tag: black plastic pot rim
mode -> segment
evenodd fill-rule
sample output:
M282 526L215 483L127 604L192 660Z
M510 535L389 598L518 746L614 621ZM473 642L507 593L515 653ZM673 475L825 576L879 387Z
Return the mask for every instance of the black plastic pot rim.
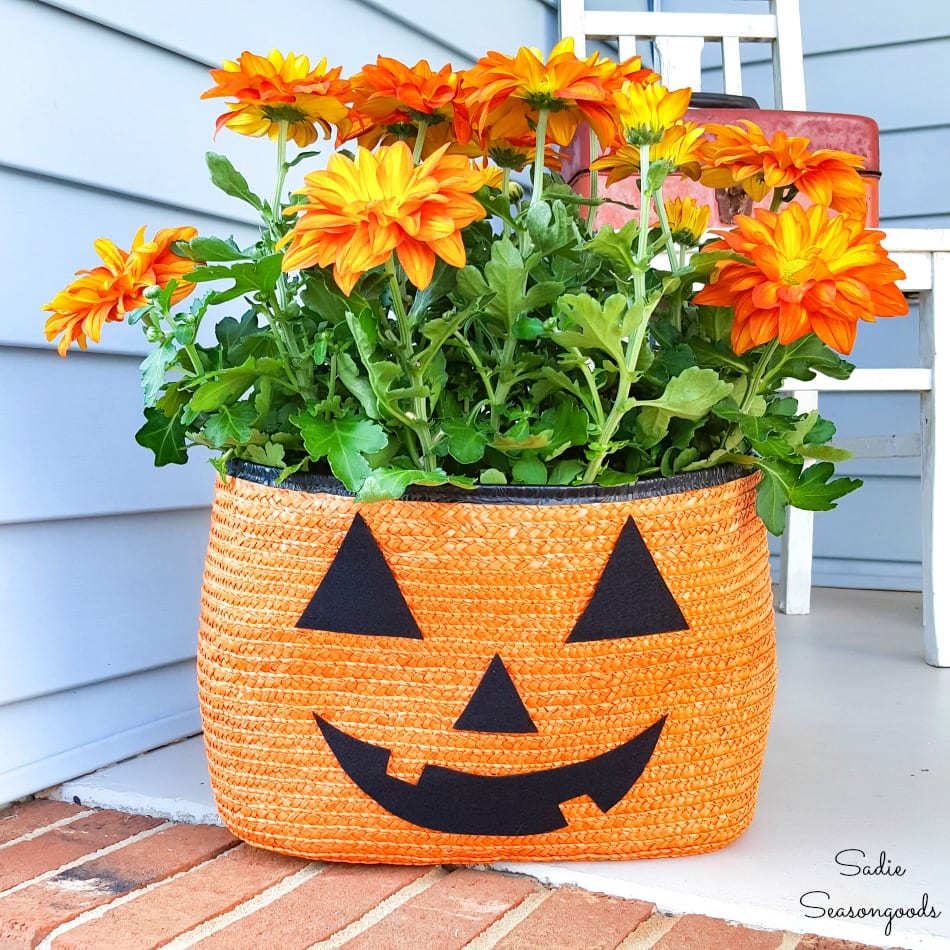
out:
M616 486L585 485L577 486L482 485L470 490L450 485L438 486L410 485L399 501L483 504L517 504L550 505L581 504L593 502L617 502L670 495L722 485L749 475L752 470L738 465L723 465L717 467L679 474L669 477L651 478ZM294 473L276 485L281 470L241 460L230 460L227 466L228 474L246 481L282 489L356 497L334 477L317 473Z

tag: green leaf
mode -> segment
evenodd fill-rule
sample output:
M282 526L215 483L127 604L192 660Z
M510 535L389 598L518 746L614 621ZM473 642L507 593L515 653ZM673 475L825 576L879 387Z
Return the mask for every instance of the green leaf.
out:
M143 361L140 368L140 376L144 399L144 406L153 407L157 401L165 382L167 369L175 361L177 353L174 343L170 341L166 341L159 347L149 353Z
M803 440L804 444L826 443L833 438L837 431L834 423L821 417L817 417L814 421L813 425L809 428Z
M525 215L525 223L533 245L542 255L548 255L568 246L577 243L578 235L571 216L564 204L558 200L547 200L530 205Z
M594 238L588 242L587 247L596 254L606 258L620 267L624 273L629 274L636 269L632 251L632 247L638 232L638 223L635 218L631 218L617 231L610 225L605 225L599 228Z
M545 461L549 461L571 446L581 446L587 443L590 420L586 412L565 400L552 409L547 409L540 415L540 426L551 430L551 445L553 450L545 455Z
M533 311L547 307L554 303L564 293L564 285L561 281L548 280L537 283L530 287L520 303L522 312Z
M538 450L549 447L553 433L550 429L522 436L498 436L491 442L491 447L502 452Z
M860 479L846 478L833 478L835 468L831 462L821 462L805 468L797 482L790 491L790 503L796 507L807 510L818 511L830 510L836 507L835 500L857 489L863 484Z
M544 324L540 319L533 317L523 317L518 318L514 323L512 327L513 336L517 339L522 340L532 340L536 339L542 335L544 331Z
M239 399L261 375L253 360L248 360L244 365L222 370L216 378L200 385L191 398L189 405L193 412L215 411L225 404Z
M347 312L352 309L354 304L337 290L330 279L327 272L317 268L306 271L300 296L303 307L319 317L336 325L344 322Z
M483 458L487 444L486 438L479 432L466 423L460 420L446 420L439 425L446 437L446 443L449 454L463 465L475 464Z
M573 459L559 461L548 479L548 483L554 485L569 485L573 483L575 479L579 478L583 472L585 467L579 460Z
M672 417L669 412L652 406L644 406L637 412L635 425L638 444L646 449L652 448L664 439L667 435Z
M356 363L348 353L341 352L337 354L337 373L341 382L356 398L369 418L375 420L380 418L377 398L369 379L360 373Z
M517 460L512 467L512 477L516 483L532 485L543 485L547 483L547 468L537 457L531 456Z
M285 163L287 169L293 168L299 163L307 159L319 156L321 154L319 150L307 150L299 152L292 160Z
M226 317L218 321L215 327L215 335L224 352L225 361L230 362L234 361L233 351L237 348L246 337L259 331L257 316L253 311L247 311L239 321L232 317Z
M763 476L757 488L756 510L768 530L775 535L781 535L785 529L787 507L790 501L791 493L802 470L802 464L763 458L755 460Z
M491 291L480 270L472 265L466 265L457 273L456 287L459 294L466 300L475 300L490 295Z
M187 275L186 279L194 283L229 279L235 282L232 287L224 291L216 292L213 296L213 302L220 303L241 295L254 292L271 293L275 290L281 272L282 254L272 254L258 260L234 263L229 266L222 264L211 264L200 266Z
M244 444L251 438L253 422L258 418L255 408L249 403L243 402L232 405L223 406L206 420L202 431L210 442L217 448L221 448L230 443Z
M375 469L367 476L358 493L359 501L372 502L400 498L410 485L437 486L448 484L460 485L460 480L451 477L441 470L429 471L414 469Z
M810 333L779 349L767 375L767 379L791 378L806 381L813 380L818 372L835 379L848 379L854 367L827 346L814 334Z
M496 240L492 245L491 258L485 265L484 272L489 291L495 295L486 306L486 312L490 315L502 319L509 328L524 309L524 296L523 291L527 275L527 267L519 251L508 238L504 237Z
M232 239L226 241L215 237L208 237L198 236L188 241L175 242L172 249L178 255L199 263L208 262L228 262L248 260L251 256L240 249Z
M385 431L376 423L366 419L351 418L335 419L316 418L307 414L298 414L289 420L299 428L308 454L314 459L327 458L333 473L350 491L357 491L372 471L364 455L383 450L388 441Z
M505 474L494 468L490 468L482 471L479 476L479 482L484 485L505 485L508 483Z
M555 332L552 337L560 346L584 349L598 349L608 354L619 367L626 367L626 351L639 355L655 300L648 305L641 301L631 301L627 296L618 293L608 297L602 302L586 294L565 294L560 299L561 309L573 324L568 330Z
M258 464L273 467L283 467L285 458L284 445L268 441L262 446L251 444L244 449L244 454L247 459Z
M187 451L185 445L185 430L177 415L169 417L156 408L145 408L146 423L138 430L135 436L136 441L141 445L152 450L155 456L155 466L161 466L168 464L184 464L187 460Z
M656 407L678 417L697 420L707 414L714 405L731 394L731 385L721 380L715 370L707 368L689 367L677 376L671 379L663 393L658 399L642 402L641 405Z
M263 201L251 191L247 182L243 175L237 171L228 159L222 155L210 152L206 156L206 162L210 172L212 182L226 194L244 201L259 211L263 210Z
M805 458L836 463L847 461L853 457L853 453L847 450L828 445L820 444L806 444L798 447L798 452Z

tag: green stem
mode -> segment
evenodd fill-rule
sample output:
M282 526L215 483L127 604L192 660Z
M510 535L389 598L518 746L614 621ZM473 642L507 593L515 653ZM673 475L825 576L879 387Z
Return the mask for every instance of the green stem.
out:
M499 377L492 401L490 423L492 430L496 430L499 409L503 406L513 384L515 380L511 373L517 341L511 334L506 337L499 363Z
M456 331L454 338L465 352L476 370L482 381L485 388L488 403L492 408L492 412L494 412L495 392L490 375L469 341L461 332Z
M546 131L548 120L549 110L540 108L536 130L536 140L535 157L533 173L532 194L530 204L533 205L542 199L543 182L546 135Z
M596 206L594 203L598 201L599 181L599 172L591 167L589 174L589 196L591 201L591 205L588 211L587 224L588 234L593 236L595 228ZM589 132L589 153L591 166L597 156L599 148L599 142L593 128Z
M742 413L747 412L757 393L768 365L779 346L779 340L776 336L769 343L760 357L749 378L747 388L739 408Z
M653 200L661 227L668 256L672 271L676 272L678 268L678 262L676 254L675 246L669 224L668 217L663 200L661 187L653 196Z
M619 427L627 411L627 404L633 379L628 374L622 373L617 392L610 412L601 430L597 441L603 446L602 450L590 461L582 479L582 483L589 484L594 482L608 454L607 446Z
M418 126L417 134L413 152L413 160L414 164L418 164L421 158L423 148L427 131L429 124L427 120L420 120Z
M272 324L279 349L285 349L290 356L286 363L292 377L299 386L299 380L291 370L289 359L300 360L302 355L292 329L283 322L288 310L289 292L286 275L281 271L275 289L277 306ZM275 245L281 236L282 212L282 196L288 168L286 160L288 137L288 121L279 121L278 126L277 151L277 170L274 190L271 203L270 228L272 240ZM281 347L279 338L283 338L283 347Z
M769 209L773 213L778 212L781 208L784 200L783 195L784 189L780 187L776 187L773 191Z
M396 316L401 354L404 368L413 389L424 388L423 374L414 358L410 325L396 271L394 258L392 253L385 264L393 307ZM411 424L411 430L418 440L420 451L419 464L424 471L433 471L437 466L433 449L434 443L429 426L428 405L425 396L415 395L413 399L413 408L411 418L407 413L405 417Z
M602 401L599 390L590 368L580 352L576 348L571 351L578 356L578 365L584 377L591 395L591 401L588 405L595 417L595 421L602 431L605 425L605 419Z
M200 375L204 369L194 343L190 343L183 346L188 355L193 365L194 373Z
M640 300L644 300L646 296L646 276L649 223L649 212L651 197L651 193L648 186L648 176L650 157L650 144L640 144L639 148L641 193L637 257L637 269L634 274L637 293Z
M288 121L279 121L278 126L277 153L277 173L274 191L271 204L271 211L272 223L276 226L281 220L281 209L283 189L287 172L286 155L288 136Z

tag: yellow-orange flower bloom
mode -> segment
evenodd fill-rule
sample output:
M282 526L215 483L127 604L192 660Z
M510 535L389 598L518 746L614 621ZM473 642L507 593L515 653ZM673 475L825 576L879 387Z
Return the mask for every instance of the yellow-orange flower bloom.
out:
M643 67L640 56L635 56L615 64L613 69L604 81L606 88L611 94L621 91L624 83L631 82L643 85L651 84L659 81L661 76L650 69Z
M615 64L594 54L583 61L574 54L573 38L566 37L555 46L546 61L539 49L523 47L512 57L496 52L489 53L463 74L462 96L476 136L482 141L486 138L516 140L533 133L540 109L548 112L547 138L561 146L569 145L579 123L586 120L604 145L612 140L616 132L616 122L609 91L604 84L616 68Z
M681 120L689 104L692 90L685 88L671 91L658 82L643 84L636 82L625 82L620 91L615 92L613 97L624 131L626 141L633 145L660 143L668 129Z
M810 142L806 137L790 136L780 130L770 139L751 121L741 120L745 127L711 124L706 130L717 137L710 143L707 158L709 166L703 173L703 182L713 187L729 187L738 183L756 201L762 200L772 189L794 186L814 203L848 214L866 216L866 188L856 170L864 165L863 157L835 149L809 150Z
M316 141L318 125L327 139L332 126L347 120L350 85L339 77L342 67L327 68L326 57L311 69L308 57L289 53L286 57L276 49L265 57L244 51L236 62L227 60L221 68L210 71L216 85L202 94L201 98L232 97L237 101L226 103L228 110L216 120L216 133L225 126L243 135L277 138L280 122L287 122L288 136L302 148Z
M735 230L720 233L723 239L708 246L712 249L732 249L751 261L720 260L714 280L694 297L695 303L734 307L732 346L738 354L776 338L785 345L812 331L831 348L847 354L852 350L858 320L874 322L876 316L906 315L908 304L894 282L906 276L881 247L882 231L865 231L859 221L843 216L832 216L824 206L814 205L806 210L794 203L777 214L757 208L753 217L738 216Z
M64 357L70 345L76 341L82 350L87 347L87 337L98 343L103 323L122 321L127 313L147 304L144 293L151 286L167 287L172 279L178 281L171 299L175 304L192 292L194 285L180 279L194 268L194 263L175 254L170 247L173 241L187 241L197 235L196 228L186 227L159 230L151 241L144 241L144 226L136 234L128 252L117 247L112 241L100 237L93 246L104 263L92 269L77 271L77 278L41 309L54 313L45 324L45 337L50 341L62 334L57 350Z
M361 146L372 148L395 126L398 138L398 126L409 126L414 129L423 121L430 125L452 122L453 116L452 104L458 87L458 78L449 64L434 72L426 60L421 60L411 68L392 58L378 56L375 64L367 64L349 79L353 92L353 104L350 117L353 126L344 139L359 137Z
M661 140L650 147L650 162L663 160L668 164L670 172L677 171L693 180L699 180L701 172L701 162L705 153L704 128L691 123L680 122L666 129ZM592 162L592 169L609 171L606 184L610 185L640 172L640 160L639 145L622 144Z
M300 215L284 242L289 242L282 265L285 271L315 266L333 266L334 279L344 294L349 295L361 274L387 261L394 250L410 281L420 289L430 284L436 255L456 268L465 265L465 253L460 232L463 227L486 215L484 207L472 196L487 180L487 172L474 168L468 158L446 154L445 147L415 167L407 144L400 142L373 152L360 148L354 161L339 153L331 156L326 169L308 174L301 192L307 201L286 210Z
M670 230L675 241L680 244L688 246L695 246L699 244L708 226L711 208L707 205L700 205L694 198L687 196L664 199L663 205L666 213Z

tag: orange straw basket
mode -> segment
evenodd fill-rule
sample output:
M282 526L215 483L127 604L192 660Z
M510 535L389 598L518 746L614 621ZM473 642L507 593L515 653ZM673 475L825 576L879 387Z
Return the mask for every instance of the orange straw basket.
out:
M756 476L727 467L613 488L412 489L400 500L361 504L320 476L294 476L274 488L274 471L240 462L216 491L203 588L198 658L200 698L212 784L220 815L234 834L254 845L311 859L420 864L521 860L623 859L691 854L717 849L736 838L752 819L775 686L774 628L765 531L754 510Z

